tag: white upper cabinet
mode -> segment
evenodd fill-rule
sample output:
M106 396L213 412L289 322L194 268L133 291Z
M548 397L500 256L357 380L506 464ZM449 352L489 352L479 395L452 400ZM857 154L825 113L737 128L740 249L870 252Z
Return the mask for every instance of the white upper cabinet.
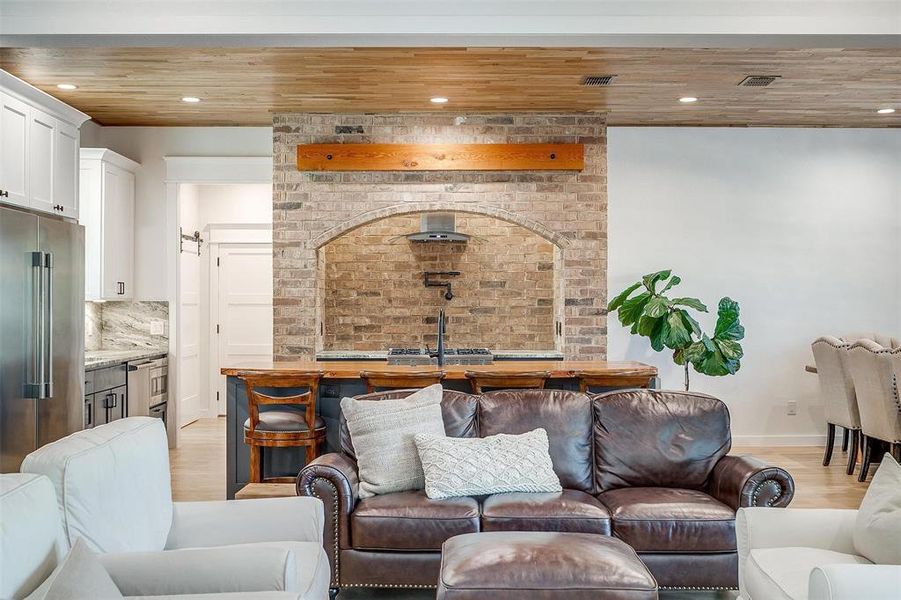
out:
M90 117L5 72L0 69L0 202L75 219L78 215L78 196L79 126Z
M128 300L133 298L134 278L134 214L135 172L139 164L108 149L98 148L82 148L80 156L80 222L85 228L85 288L87 300Z

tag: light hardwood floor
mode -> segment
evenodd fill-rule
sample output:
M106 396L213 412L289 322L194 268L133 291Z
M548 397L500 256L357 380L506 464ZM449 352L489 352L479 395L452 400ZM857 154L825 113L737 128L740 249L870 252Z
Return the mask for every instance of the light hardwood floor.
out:
M786 469L795 480L796 492L791 507L857 508L869 483L858 483L856 477L845 475L846 455L836 446L831 466L822 467L822 447L735 447L732 454L751 454ZM225 499L225 418L200 420L182 429L179 448L170 452L172 476L173 498L178 501ZM238 496L244 498L293 494L293 484L258 485ZM876 467L871 467L871 477Z

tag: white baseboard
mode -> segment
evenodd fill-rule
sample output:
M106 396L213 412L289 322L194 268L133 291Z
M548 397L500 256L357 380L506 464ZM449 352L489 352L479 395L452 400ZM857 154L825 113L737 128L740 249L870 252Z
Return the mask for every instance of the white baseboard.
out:
M732 439L733 446L758 446L765 447L788 446L815 446L824 447L826 442L826 436L817 434L809 434L805 435L735 435ZM840 444L840 433L836 441Z

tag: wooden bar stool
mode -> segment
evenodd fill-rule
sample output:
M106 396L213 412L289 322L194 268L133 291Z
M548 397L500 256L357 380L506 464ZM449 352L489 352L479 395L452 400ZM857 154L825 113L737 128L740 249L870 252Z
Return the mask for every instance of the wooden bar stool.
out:
M547 380L552 374L547 371L512 373L473 371L466 370L464 375L469 380L474 394L482 394L485 388L496 389L543 389Z
M319 445L325 440L326 428L324 421L316 413L316 407L319 383L323 375L322 371L293 372L287 376L254 371L241 371L236 374L245 384L248 401L249 418L244 422L244 441L250 448L250 471L249 478L251 483L294 483L295 477L263 478L263 447L305 447L305 461L308 465L318 454ZM301 394L286 396L270 396L257 391L258 388L304 388L308 390ZM293 405L304 406L305 410L283 408L261 411L259 407L268 405Z
M623 387L646 388L650 387L651 379L646 373L630 373L626 371L619 372L614 375L607 371L579 370L575 374L579 381L580 391L583 393L587 393L591 387Z
M427 387L441 382L447 374L443 371L430 370L422 371L414 371L399 373L389 373L360 370L360 378L365 382L368 393L374 393L378 388L385 389L414 389Z

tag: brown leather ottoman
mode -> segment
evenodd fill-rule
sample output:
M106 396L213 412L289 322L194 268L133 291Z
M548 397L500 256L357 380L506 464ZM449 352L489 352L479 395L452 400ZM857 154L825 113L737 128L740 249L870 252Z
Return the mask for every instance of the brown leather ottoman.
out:
M441 566L437 600L523 600L534 599L591 600L654 600L658 598L656 581L630 546L616 538L596 534L537 532L483 532L456 536L443 543Z

